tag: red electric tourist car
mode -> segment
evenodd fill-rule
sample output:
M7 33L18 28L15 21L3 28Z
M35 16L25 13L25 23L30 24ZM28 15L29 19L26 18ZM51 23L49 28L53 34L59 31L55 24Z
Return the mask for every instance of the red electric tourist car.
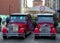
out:
M36 22L37 24L36 28L34 30L34 37L37 38L42 36L46 37L44 36L50 36L50 37L55 39L56 37L56 29L54 25L54 21L53 17L54 19L53 14L45 13L43 14L37 14Z
M10 21L7 27L3 27L2 31L3 35L3 39L5 39L9 37L14 36L26 38L27 35L31 33L31 30L33 27L30 17L30 15L26 13L14 13L10 15Z

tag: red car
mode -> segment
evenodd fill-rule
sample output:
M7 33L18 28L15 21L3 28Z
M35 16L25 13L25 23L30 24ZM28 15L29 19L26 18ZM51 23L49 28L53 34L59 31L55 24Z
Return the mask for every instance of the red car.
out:
M26 38L26 36L30 34L31 32L32 25L30 17L28 15L30 14L23 13L25 14L19 13L14 13L10 15L10 21L8 26L3 28L2 31L3 35L3 39L5 39L9 37L14 36Z
M54 23L53 14L48 14L50 13L46 14L48 13L44 14L37 14L37 18L36 21L37 25L35 29L34 30L34 37L37 38L42 36L46 37L44 36L48 36L55 39L56 37L56 29L54 25Z

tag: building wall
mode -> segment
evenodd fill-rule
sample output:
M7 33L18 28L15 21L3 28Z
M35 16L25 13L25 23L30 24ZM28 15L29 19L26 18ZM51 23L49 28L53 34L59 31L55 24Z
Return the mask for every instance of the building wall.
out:
M56 11L56 14L58 18L58 21L60 22L60 0L48 0L49 1L45 0L45 6L47 6L48 2L49 4L48 7L49 7L53 9ZM50 3L49 2L50 2Z
M53 2L54 4L53 0L45 0L45 6L50 7L48 8L53 8Z
M59 2L60 0L45 0L45 6L47 6L55 10L58 10L59 8Z
M20 12L20 5L19 0L0 0L0 14L5 14L16 13Z
M47 6L48 8L49 4L49 0L45 0L45 6Z
M42 3L44 2L40 0L34 0L33 3L33 7L38 6L44 5Z

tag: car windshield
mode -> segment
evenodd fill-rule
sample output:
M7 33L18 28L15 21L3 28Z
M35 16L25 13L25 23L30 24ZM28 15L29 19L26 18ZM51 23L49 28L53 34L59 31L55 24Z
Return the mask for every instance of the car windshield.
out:
M26 16L11 16L10 22L26 22Z
M53 17L38 17L38 23L45 22L53 23Z

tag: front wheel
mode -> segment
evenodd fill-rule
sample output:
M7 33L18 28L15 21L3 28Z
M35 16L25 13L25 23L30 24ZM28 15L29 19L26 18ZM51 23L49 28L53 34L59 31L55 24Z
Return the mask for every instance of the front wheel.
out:
M56 39L56 36L53 36L50 38L55 39Z
M26 37L26 35L24 33L23 36L20 37L20 34L18 38L21 39L19 38L25 39Z
M7 39L7 36L3 36L3 39Z
M38 36L33 37L36 39L38 39Z
M5 34L3 34L3 39L7 39L7 35Z
M27 38L26 37L26 34L24 34L23 39Z

